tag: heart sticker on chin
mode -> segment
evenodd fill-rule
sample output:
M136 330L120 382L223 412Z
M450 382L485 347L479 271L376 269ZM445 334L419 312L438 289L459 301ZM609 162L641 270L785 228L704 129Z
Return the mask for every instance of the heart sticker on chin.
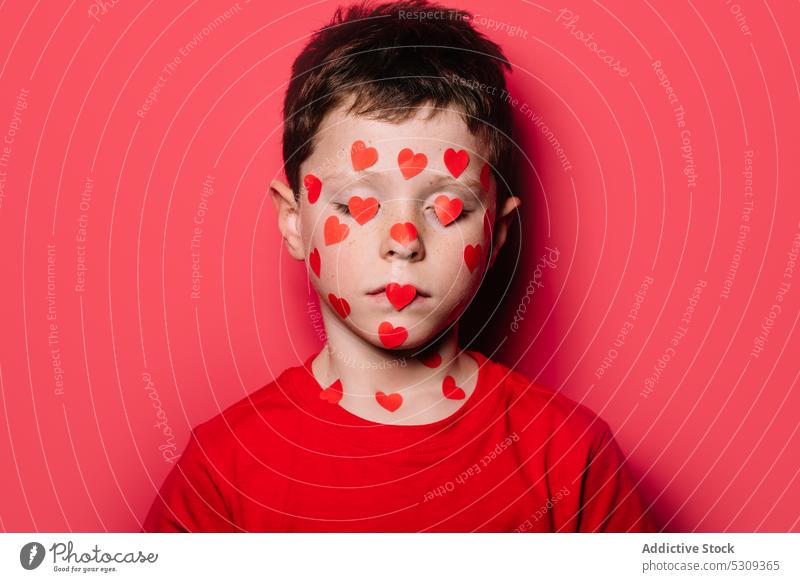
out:
M377 199L373 197L370 197L363 199L358 196L352 196L348 202L348 209L355 220L361 225L365 224L368 221L375 216L379 208L379 203Z
M308 200L310 204L314 204L318 199L321 193L322 183L317 177L312 174L307 174L304 178L303 182L308 192Z
M324 227L324 237L326 245L332 245L341 242L348 236L349 228L346 224L341 224L337 217L332 215L327 218Z
M378 159L378 153L376 149L372 147L367 147L363 141L357 140L351 145L351 160L354 171L359 171L374 165Z
M337 404L341 401L343 394L341 379L338 379L328 387L319 393L319 398L326 401L331 404Z
M331 305L343 320L349 315L350 311L350 307L348 302L344 298L340 298L333 294L329 292L328 299Z
M437 217L442 224L446 226L456 220L463 210L463 202L458 198L452 198L452 199L445 195L439 195L434 202L434 210Z
M414 177L424 170L427 164L427 157L421 153L415 154L410 148L405 148L399 152L397 160L402 174L406 180L408 180Z
M463 172L469 164L469 156L466 150L455 151L454 149L450 148L444 152L444 163L448 170L454 178L458 178Z
M398 326L399 327L394 327L390 322L384 321L379 325L378 334L381 342L388 348L395 348L399 346L407 339L408 335L406 328Z
M403 401L402 395L398 393L393 393L387 394L382 391L378 391L375 395L376 400L380 406L389 411L393 412L401 406Z
M412 285L401 285L397 283L390 283L386 285L385 294L396 310L400 311L401 310L415 299L418 290Z
M392 226L390 230L390 236L396 241L404 246L407 246L417 238L417 231L413 223L409 222L397 223Z

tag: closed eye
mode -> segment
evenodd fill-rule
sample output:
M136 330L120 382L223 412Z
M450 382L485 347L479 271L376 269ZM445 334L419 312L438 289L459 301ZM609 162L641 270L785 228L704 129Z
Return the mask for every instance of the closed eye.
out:
M334 202L333 205L337 212L338 212L346 216L350 216L351 214L349 208L350 207L346 204L338 203Z

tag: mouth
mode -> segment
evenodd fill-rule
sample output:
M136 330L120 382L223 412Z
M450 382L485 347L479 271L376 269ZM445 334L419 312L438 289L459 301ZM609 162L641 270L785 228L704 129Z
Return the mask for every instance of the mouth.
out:
M386 284L382 284L366 292L366 295L371 296L376 296L385 295L387 285L395 285L405 289L409 285L416 289L416 298L429 298L430 294L416 286L410 283L391 282Z

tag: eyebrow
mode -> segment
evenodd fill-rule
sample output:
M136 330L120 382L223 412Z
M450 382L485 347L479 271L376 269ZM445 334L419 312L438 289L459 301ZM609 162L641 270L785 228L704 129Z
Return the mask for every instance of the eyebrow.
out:
M352 177L349 173L339 174L329 174L320 178L323 183L333 184L338 187L330 195L335 195L345 190L349 187L363 184L377 186L377 180L387 172L379 172L368 170L360 171L358 176ZM463 180L454 179L451 175L442 173L435 177L430 185L426 185L425 189L435 190L450 187L456 187L461 190L465 190L479 199L486 194L478 177L472 176Z

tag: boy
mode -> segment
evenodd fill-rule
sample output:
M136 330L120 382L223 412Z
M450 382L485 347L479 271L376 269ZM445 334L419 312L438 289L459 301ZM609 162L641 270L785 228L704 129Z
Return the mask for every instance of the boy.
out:
M507 178L513 171L511 112L505 99L504 69L510 67L499 47L471 27L468 14L419 1L376 5L362 4L338 11L330 25L318 31L295 62L285 100L284 157L288 185L277 179L270 184L280 229L290 256L306 262L320 302L327 338L326 346L264 387L193 430L185 452L167 478L144 523L145 531L375 531L566 531L655 531L608 426L587 408L542 387L480 353L458 348L458 322L504 243L519 198L511 194Z

